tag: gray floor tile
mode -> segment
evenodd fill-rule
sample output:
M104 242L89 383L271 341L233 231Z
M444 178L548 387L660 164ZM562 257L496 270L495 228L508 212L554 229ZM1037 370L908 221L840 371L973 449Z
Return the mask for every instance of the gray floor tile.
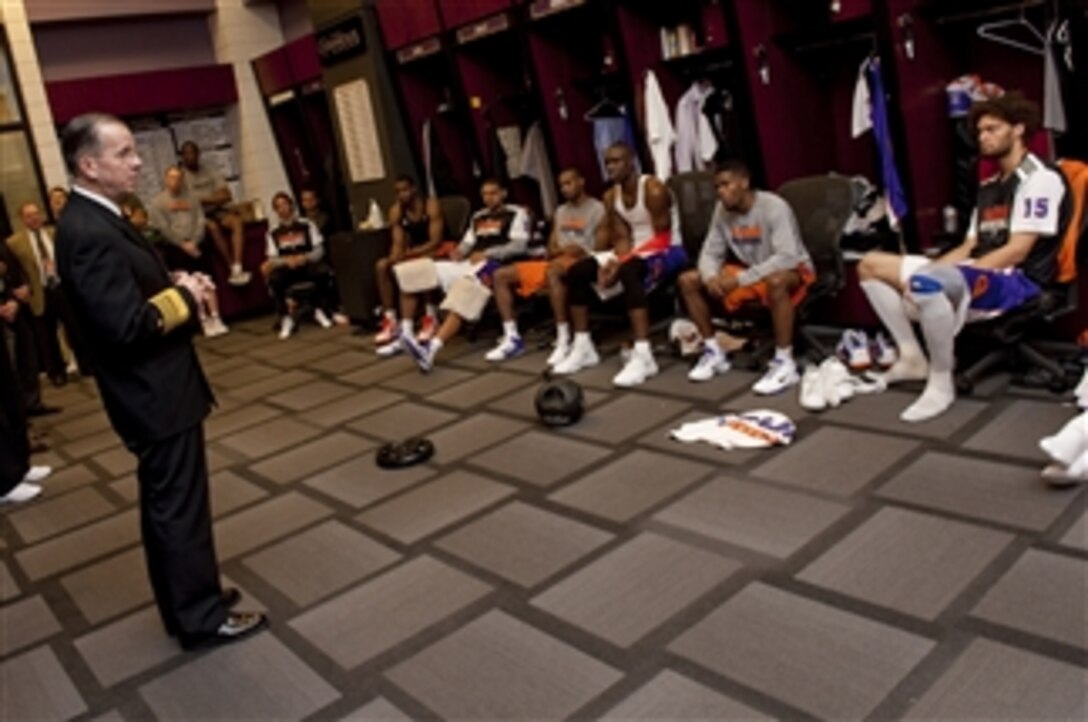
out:
M205 435L207 440L214 440L270 420L281 415L282 411L261 403L255 403L236 408L228 412L215 411L205 424Z
M249 468L264 477L280 484L292 482L367 451L375 446L373 442L350 433L339 431L327 432L313 441L297 446L286 452L269 457Z
M536 486L547 487L601 460L611 453L609 449L566 437L546 430L534 430L503 443L468 459L469 463L483 470L501 473Z
M339 722L411 722L412 718L401 711L381 696L371 702L341 718Z
M693 410L654 430L637 440L638 445L647 447L670 454L677 454L703 460L713 464L719 464L732 466L747 464L755 459L768 458L780 452L780 449L765 449L727 450L705 443L684 443L671 438L671 431L686 423L705 420L714 415L703 411Z
M112 428L85 436L73 441L64 442L58 446L59 450L71 459L81 459L115 446L119 446L121 442L115 431Z
M0 558L0 602L4 602L15 598L21 594L21 589L14 577L7 562Z
M370 387L390 378L403 374L410 370L418 373L418 368L410 358L403 355L395 358L382 360L351 372L341 375L338 380L345 383L350 383L362 387Z
M932 451L920 458L878 490L880 496L1037 531L1048 529L1075 498L1074 493L1054 491L1041 482L1037 468L985 461Z
M657 426L687 410L688 404L682 402L634 392L628 392L601 406L594 409L575 425L563 431L589 440L613 444L617 444Z
M666 720L692 722L717 722L723 720L771 720L772 718L704 686L694 682L670 670L664 670L601 718L603 722L629 722L635 720L656 720L662 722Z
M294 348L280 355L269 357L267 362L285 368L291 368L332 356L340 352L343 347L330 341L324 342L311 342L308 338L306 343L300 347Z
M118 494L128 503L137 503L139 496L139 488L138 481L135 475L129 475L108 484L111 490Z
M728 399L718 406L723 411L737 413L760 409L767 409L777 411L786 415L796 423L814 414L801 406L799 400L799 392L796 387L788 391L776 395L766 396L758 395L749 390Z
M140 688L140 693L152 711L161 719L250 719L254 720L299 719L312 714L338 699L340 694L268 631L251 639L216 650L164 675Z
M639 387L639 392L646 392L664 394L673 397L685 398L697 403L716 403L735 394L741 389L748 387L754 382L754 377L742 372L730 372L707 382L697 383L691 382L687 377L693 363L682 361L662 369L660 373Z
M92 461L102 467L110 477L118 477L135 471L137 464L136 457L124 447L118 447L114 449L96 454L92 457Z
M431 402L431 396L442 390L478 376L472 372L447 366L438 365L429 374L420 374L418 369L410 369L401 374L381 381L381 385L386 388L423 397Z
M361 351L347 351L340 349L334 353L319 359L309 361L306 365L312 370L329 374L335 377L340 376L366 365L374 363L378 360L373 353Z
M856 396L838 408L824 412L822 417L827 420L846 425L907 435L920 436L936 439L946 439L990 408L987 403L970 399L959 398L948 411L934 419L919 423L907 423L900 420L899 415L916 400L917 394L898 391L887 391L881 394Z
M45 499L29 506L8 513L9 520L24 542L31 544L106 516L115 511L115 506L93 488L84 488L65 494Z
M36 595L31 597L0 606L0 657L6 657L22 649L44 640L62 631L60 624L50 608L41 596ZM0 689L4 689L5 685L0 681Z
M807 437L801 438L752 471L753 475L800 487L842 496L850 496L871 482L883 472L919 448L918 441L833 427L822 427Z
M210 504L213 517L218 517L226 515L253 502L268 496L268 492L256 485L244 479L229 471L221 471L213 474L209 480Z
M501 370L505 372L518 372L531 375L540 375L547 367L546 361L552 350L541 351L535 350L535 345L527 340L528 349L526 353L515 359L498 363L488 361L485 356L498 342L499 336L487 335L453 361L456 365L479 372L485 372L495 370Z
M514 390L531 384L535 386L535 379L525 375L499 371L492 371L458 384L441 392L429 395L428 401L435 404L465 410L481 405L505 395Z
M686 488L708 474L712 470L711 466L654 452L640 450L632 452L550 495L550 500L617 522L626 522Z
M177 642L165 633L157 610L153 607L148 607L143 610L86 634L75 640L74 645L102 687L109 687L152 668L180 654L181 650Z
M219 441L224 447L251 459L269 455L290 448L319 435L321 431L315 427L286 417L273 420L225 437Z
M307 526L332 514L332 509L325 505L297 492L288 492L215 522L214 531L219 559L223 561L251 551Z
M972 614L983 619L1088 650L1088 563L1081 559L1030 549L1025 554L976 606Z
M964 448L1018 458L1034 463L1045 464L1051 460L1039 448L1038 442L1040 437L1057 431L1075 415L1075 410L1052 402L1017 400L964 443Z
M1088 718L1088 695L1085 690L1085 670L1075 666L1002 645L986 639L979 639L973 642L944 676L936 682L908 712L904 718L918 720L990 719L1025 720L1082 720Z
M63 720L70 719L87 711L88 707L72 681L50 648L43 646L0 663L0 679L4 682L3 709L5 718L12 720Z
M372 508L356 517L358 521L405 544L411 544L507 497L516 492L513 488L465 471L454 471L438 479Z
M351 669L440 622L486 595L491 587L429 557L423 556L409 561L343 594L313 608L292 620L290 626L344 669Z
M348 421L403 400L404 395L376 388L344 396L331 403L311 409L305 415L307 422L323 427L338 426Z
M51 497L55 497L75 489L80 488L99 481L99 475L81 462L55 471L47 479L42 482L44 493L43 501ZM35 464L39 460L35 459Z
M148 576L143 547L138 547L77 571L61 578L61 584L88 622L95 624L145 604L153 598Z
M267 397L268 402L297 412L306 410L340 398L353 392L353 387L322 380L312 382L288 388Z
M248 362L241 366L237 366L228 370L214 372L208 371L209 378L216 387L224 391L229 392L233 389L245 386L271 378L282 375L282 370L271 366L253 362Z
M1084 551L1088 551L1088 510L1079 517L1079 518L1065 533L1061 538L1059 543L1064 546L1070 547Z
M443 465L455 462L491 445L515 435L528 428L527 423L484 412L480 412L447 425L431 434L430 439L434 444L436 451L432 463Z
M521 719L563 719L621 678L621 672L499 611L492 611L386 673L391 680L445 718L506 720ZM478 685L481 679L489 680L484 690Z
M536 422L538 418L535 407L535 398L540 386L536 384L531 384L487 405L487 409L525 418ZM588 411L600 405L612 397L608 392L583 387L584 408Z
M206 447L207 464L209 472L217 472L235 464L241 461L242 457L235 452L224 453L213 447Z
M742 565L731 560L652 533L644 533L542 592L531 601L533 605L622 647L630 646L738 570Z
M743 684L817 716L832 719L860 719L870 712L935 645L929 640L756 582L737 594L670 645L669 650Z
M399 554L337 521L328 521L245 558L243 563L300 606L305 606L344 588L396 562L401 558Z
M255 401L266 398L272 394L315 380L315 375L309 372L298 370L289 370L256 382L237 386L227 389L225 393L241 401Z
M91 722L126 722L125 718L121 715L122 714L115 709L101 715L92 718Z
M677 501L654 516L655 521L778 558L789 557L851 510L848 506L758 484L720 477Z
M139 526L136 510L128 510L68 533L15 552L15 559L26 575L34 582L135 543L139 540Z
M427 479L438 473L437 468L427 465L419 465L398 469L385 469L377 467L374 451L329 469L305 480L305 485L357 509L377 502Z
M525 587L531 587L550 577L614 538L611 534L519 502L514 502L439 540L437 546L499 576Z
M384 409L378 412L352 422L347 425L350 429L384 441L402 440L414 436L424 435L433 430L453 423L459 417L455 413L412 402L404 402Z
M93 412L52 426L51 430L57 437L68 440L75 440L97 432L111 430L109 418L103 410L97 410Z
M925 514L894 508L884 508L803 570L797 577L804 581L925 619L934 620L1013 540L1013 535Z

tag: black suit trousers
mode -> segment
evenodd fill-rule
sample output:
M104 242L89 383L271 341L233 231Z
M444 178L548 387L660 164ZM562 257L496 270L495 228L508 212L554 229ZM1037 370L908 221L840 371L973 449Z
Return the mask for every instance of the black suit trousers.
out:
M213 633L226 620L227 611L223 604L211 524L207 467L202 424L160 441L128 443L138 459L137 477L139 482L142 533L149 576L162 620L168 632L176 636L196 636Z
M52 288L47 294L47 299L43 313L33 317L33 323L39 369L44 371L50 379L65 375L65 366L60 348L58 332L58 318L54 307L49 296L53 292Z
M7 347L22 394L25 410L37 407L43 404L39 375L40 370L36 345L36 337L33 318L28 307L21 306L14 322L6 327L4 335Z
M19 484L29 469L30 453L23 397L17 381L14 367L3 338L4 330L0 327L0 496L5 495Z

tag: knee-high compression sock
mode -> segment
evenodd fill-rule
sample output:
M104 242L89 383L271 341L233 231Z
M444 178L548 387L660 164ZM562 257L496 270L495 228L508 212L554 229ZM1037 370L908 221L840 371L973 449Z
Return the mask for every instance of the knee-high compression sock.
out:
M929 353L929 371L926 387L922 395L900 415L901 420L909 422L920 422L936 417L950 407L955 398L954 369L954 343L957 326L955 306L967 291L962 275L954 268L931 266L912 276L910 283L911 292L919 311L919 319Z
M868 299L870 304L897 344L899 356L895 364L885 373L884 378L887 383L926 379L928 374L927 362L919 344L906 311L903 298L897 289L881 281L873 280L861 281L860 286Z
M1054 435L1041 439L1039 443L1042 450L1056 462L1068 467L1081 455L1088 451L1088 411L1071 420L1059 431Z

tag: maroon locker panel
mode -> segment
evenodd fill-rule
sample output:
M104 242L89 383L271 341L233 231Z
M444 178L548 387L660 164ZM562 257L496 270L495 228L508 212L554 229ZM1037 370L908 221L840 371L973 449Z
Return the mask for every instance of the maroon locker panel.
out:
M376 6L386 48L394 49L437 34L442 30L435 0L380 0Z
M253 60L252 64L262 96L268 97L293 87L294 83L288 56L282 47Z
M442 21L446 28L455 28L465 24L473 22L510 8L513 4L512 0L437 0Z

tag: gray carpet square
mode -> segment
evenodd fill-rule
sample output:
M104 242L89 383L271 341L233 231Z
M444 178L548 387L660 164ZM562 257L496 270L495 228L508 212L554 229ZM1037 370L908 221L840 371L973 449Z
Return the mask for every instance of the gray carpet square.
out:
M486 595L491 587L429 557L421 555L341 595L312 608L291 621L290 626L344 669L352 669L440 622Z
M101 715L92 718L91 722L126 722L125 718L116 710L110 710L110 711Z
M165 633L158 611L152 606L82 636L74 641L74 645L102 687L109 687L150 669L180 654L181 650L177 642Z
M885 507L798 574L798 579L876 604L932 621L1013 541L1013 535L925 514Z
M821 415L824 419L846 425L907 435L920 436L936 439L947 439L987 410L990 404L978 400L959 398L948 411L932 420L919 423L907 423L900 420L899 415L916 400L917 394L898 391L887 391L880 394L865 395L854 397L836 409L828 410Z
M918 441L833 427L821 427L812 434L798 440L752 471L752 475L800 487L846 497L856 493L889 468L919 448Z
M214 531L219 560L224 561L261 547L277 539L292 533L332 514L331 508L303 494L295 492L288 492L215 522Z
M534 383L518 390L502 398L488 404L487 409L528 419L536 422L538 418L535 408L535 398L540 386ZM612 397L607 392L583 387L583 394L584 408L588 411L598 406Z
M765 409L777 411L784 414L796 423L817 414L801 407L799 399L799 390L795 387L785 392L769 396L758 395L749 390L728 399L718 406L722 411L737 413L759 409Z
M268 496L268 492L253 483L246 480L229 471L213 473L209 480L210 504L213 517L221 517L253 502Z
M476 378L476 374L465 370L439 365L434 368L430 373L420 374L418 369L411 369L397 376L382 381L381 385L386 388L423 397L430 401L432 395L444 389L472 378Z
M464 381L452 387L429 396L428 402L463 410L478 406L505 395L514 390L534 383L535 379L524 375L498 371L490 371L469 380Z
M621 647L629 647L741 568L737 562L652 533L644 533L545 590L532 600L533 605Z
M480 412L443 427L429 436L436 450L432 463L443 465L457 461L491 445L515 435L529 427L525 422L514 420L485 412Z
M82 614L92 625L133 609L150 601L153 597L148 577L144 553L141 546L79 570L60 579L61 584Z
M510 720L519 719L564 719L623 676L619 671L499 611L492 611L387 672L388 678L443 717L450 719ZM480 680L487 680L486 687L481 688Z
M617 522L628 521L693 484L712 470L712 466L638 449L550 495L549 500Z
M9 520L24 542L31 544L106 516L115 511L114 505L93 488L84 488L53 498L49 498L29 506L8 513Z
M56 447L70 459L82 459L120 444L120 440L114 430L111 428L104 431L97 432L73 441L68 441Z
M316 378L314 374L299 370L290 370L259 381L227 389L225 393L239 400L252 402L264 399L283 390L311 382Z
M706 461L712 464L719 464L733 466L745 465L755 459L768 457L779 452L779 449L770 449L724 450L706 443L684 443L671 438L671 431L686 423L705 420L715 415L704 411L693 410L654 430L637 440L637 444L670 454L676 454Z
M225 437L219 441L223 446L248 458L253 459L281 451L313 438L321 433L319 429L287 417L276 419Z
M306 415L307 422L326 428L340 425L348 421L403 400L404 395L377 388L344 395L336 401L309 410Z
M618 356L608 353L601 353L601 363L594 367L580 372L570 377L584 387L593 388L605 391L617 391L611 380L621 371L623 364ZM658 356L657 361L660 363L664 360ZM602 351L598 346L598 352Z
M338 348L335 352L319 359L309 361L306 365L312 370L336 376L340 376L366 365L376 362L378 358L372 353L361 351L346 351Z
M112 429L109 419L105 412L99 409L93 412L74 419L57 424L51 428L51 432L58 437L68 440L75 440L95 433Z
M668 646L669 650L705 667L816 716L831 719L859 719L870 713L935 645L930 640L755 582L733 597Z
M411 722L412 718L401 711L381 696L366 705L341 718L339 722Z
M411 437L425 434L435 429L452 423L458 418L457 414L412 402L404 402L352 422L347 425L349 429L385 441L402 440Z
M233 389L282 375L283 371L275 367L248 361L245 365L224 371L214 371L206 370L214 385L219 389L229 392Z
M1036 531L1042 531L1050 527L1076 497L1073 493L1055 491L1040 481L1038 468L986 461L931 451L924 455L878 490L879 496Z
M21 594L21 589L14 577L7 562L0 558L0 602L5 602L18 596Z
M306 606L388 566L401 559L399 554L337 521L328 521L260 551L244 559L244 564L289 598L299 606Z
M621 703L603 715L602 722L629 722L635 720L642 720L702 722L717 722L723 720L771 720L773 718L667 669L658 674Z
M206 450L207 463L209 472L217 472L242 461L242 457L235 452L222 452L214 447L208 446Z
M255 403L236 408L228 412L215 411L208 419L205 424L205 437L209 440L214 440L280 416L282 411L261 403Z
M1039 437L1056 432L1075 415L1075 410L1053 402L1017 400L966 441L963 448L1014 457L1035 463L1044 464L1051 461L1038 446Z
M754 382L756 376L738 371L731 371L706 382L696 383L689 380L687 376L694 362L684 360L661 370L658 374L639 387L639 392L646 392L664 394L669 396L686 398L696 402L715 403L727 398Z
M1088 551L1088 511L1085 511L1065 533L1060 539L1059 544L1083 551Z
M161 719L250 719L254 720L299 719L312 714L338 699L340 694L268 631L251 639L216 650L162 676L140 688L140 693L153 713Z
M53 652L48 646L42 646L17 657L0 662L0 678L3 682L3 712L6 719L15 720L66 720L82 714L89 709L73 682L63 668Z
M601 460L610 454L610 450L547 431L533 430L470 458L469 463L483 470L500 473L538 487L549 487L562 480Z
M356 517L358 521L404 544L411 544L507 497L516 492L513 488L464 471L456 471L376 506Z
M418 368L412 359L403 355L392 359L384 359L378 362L345 374L339 377L339 381L363 387L370 387L380 383L385 380L412 371L418 373Z
M679 401L666 399L650 395L628 392L595 409L577 424L563 431L589 440L612 444L618 444L663 423L687 410L689 404Z
M614 538L611 534L519 502L514 502L495 511L439 540L436 545L440 548L521 586L532 587L562 570Z
M372 452L338 465L305 480L305 485L354 508L360 509L406 489L437 474L437 469L427 465L418 465L400 469L385 469L378 467L375 461L376 454Z
M655 521L777 558L788 558L851 510L849 506L759 484L720 477L680 499L654 516Z
M34 582L135 543L139 540L139 524L136 510L129 510L93 523L79 529L15 552L15 559L26 575Z
M118 447L95 455L90 459L100 466L111 477L116 477L135 472L137 465L137 458L124 447Z
M99 476L84 464L80 463L56 470L42 483L45 490L46 498L55 496L99 481ZM34 463L40 463L39 459L35 458Z
M353 434L341 431L332 431L312 441L282 453L269 457L249 468L269 480L281 484L292 482L374 448L374 443Z
M290 388L267 397L267 402L298 412L306 410L334 400L353 392L354 388L323 380L319 380Z
M499 363L488 361L484 356L499 342L499 336L493 336L489 335L468 348L453 361L456 365L480 372L486 372L500 369L506 372L517 372L525 374L538 375L547 368L546 361L552 350L536 350L533 342L526 340L527 352L517 358Z
M997 720L1088 720L1088 697L1086 693L1084 669L985 639L974 641L947 672L939 679L905 715L905 719L922 720Z
M37 595L25 599L0 606L0 657L6 657L24 648L44 640L62 631L60 624L50 608L41 596ZM0 690L4 689L6 680L0 679Z
M335 355L342 351L342 347L338 344L330 342L308 342L300 348L291 349L285 353L268 358L269 363L285 368L290 368Z
M1088 649L1088 561L1033 549L1029 549L976 606L972 614L977 617L1066 644Z

